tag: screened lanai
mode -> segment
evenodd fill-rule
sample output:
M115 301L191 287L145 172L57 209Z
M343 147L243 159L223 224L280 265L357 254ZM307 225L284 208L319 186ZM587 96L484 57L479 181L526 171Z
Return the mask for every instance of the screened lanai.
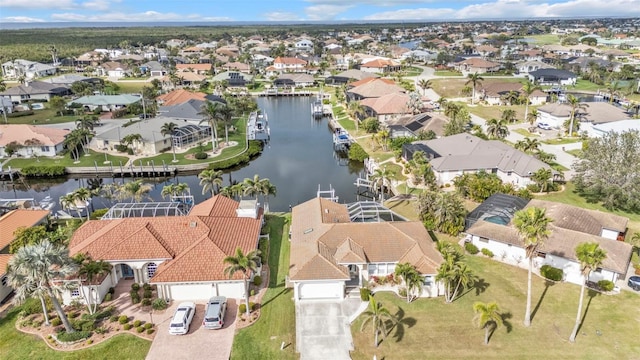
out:
M488 221L500 225L507 225L511 220L516 212L522 209L528 204L529 200L527 199L515 196L498 193L491 196L466 216L465 223L465 229L467 229L480 220Z
M402 221L407 221L407 219L401 216L380 204L380 203L372 201L363 201L352 203L347 205L351 222L379 222Z
M130 203L118 203L112 206L106 214L100 219L105 220L136 217L148 217L171 216L187 216L194 204L194 200L192 195L184 195L182 196L173 196L170 202L152 202Z
M174 131L172 135L172 140L175 148L185 148L198 143L211 139L211 127L207 126L201 126L193 124L189 124L178 128Z

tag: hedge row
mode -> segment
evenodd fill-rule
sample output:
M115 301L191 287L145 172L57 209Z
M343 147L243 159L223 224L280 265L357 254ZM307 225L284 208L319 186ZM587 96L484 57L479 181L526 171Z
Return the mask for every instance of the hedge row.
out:
M60 165L53 165L49 166L27 166L20 169L21 174L27 177L51 177L62 176L66 174L65 166Z
M250 140L249 143L248 150L242 154L228 159L213 163L209 165L209 169L218 170L223 170L231 168L247 163L252 159L261 153L263 149L263 142L255 140Z

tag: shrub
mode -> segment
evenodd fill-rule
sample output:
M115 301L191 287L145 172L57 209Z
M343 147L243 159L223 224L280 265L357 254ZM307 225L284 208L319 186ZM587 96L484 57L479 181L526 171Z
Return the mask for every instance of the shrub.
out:
M254 276L253 280L253 284L256 286L260 286L262 284L262 280L261 276L257 275L255 276Z
M109 319L111 323L118 321L118 316L116 315L112 315Z
M56 317L57 318L53 318L50 322L53 327L58 326L62 324L62 320L60 318Z
M153 295L153 293L151 289L145 289L143 292L143 298L148 299L150 299Z
M122 315L118 318L118 322L121 324L125 324L128 323L129 319L126 315Z
M141 333L146 330L145 329L143 326L138 326L140 327L136 327L136 331L137 333Z
M144 326L145 329L149 329L153 327L153 324L149 323L145 323Z
M141 305L144 306L150 306L152 304L152 300L149 298L144 298L143 300L142 298Z
M239 311L242 315L242 313L246 313L246 305L247 304L243 303L239 305ZM251 302L249 302L249 306L251 312L252 311L255 309L255 303Z
M107 293L104 298L104 301L107 302L112 300L112 295L111 293Z
M95 332L98 334L104 334L108 332L108 329L104 327L99 327L95 329Z
M563 278L563 270L561 269L555 268L549 265L543 265L540 269L540 274L547 279L555 281L561 281Z
M202 160L207 159L208 156L207 153L203 152L199 152L194 155L195 159Z
M148 290L152 290L152 286L148 283L144 283L142 287L143 289L143 290L147 291Z
M140 288L140 284L136 283L133 283L131 286L131 288L132 290L137 292Z
M360 162L364 161L365 159L369 157L369 156L363 148L358 143L354 143L350 145L348 156L349 160Z
M28 110L26 111L19 111L8 113L6 115L7 118L14 118L18 117L29 116L34 114L34 111L32 110Z
M88 341L87 339L87 344L90 345L94 342L92 341L94 340L90 339Z
M488 257L493 258L494 256L493 252L487 248L484 248L481 250L482 254L483 254Z
M612 281L608 280L602 280L597 282L598 286L602 291L608 292L613 290L615 285Z
M49 166L26 166L20 169L20 173L26 177L53 177L62 176L66 174L65 166L60 165L53 165Z
M153 300L151 305L154 310L163 310L167 308L167 304L165 300L160 298Z
M106 208L104 209L98 209L91 213L90 218L90 219L94 220L98 220L99 219L106 214L109 210L110 209Z
M252 159L261 153L263 149L263 145L262 141L250 140L248 150L243 153L228 159L223 160L214 162L208 166L209 169L218 170L222 170L231 168L247 163Z
M61 332L57 334L57 339L62 342L72 342L80 340L85 339L91 336L91 332L89 331L77 331L75 332L69 333L65 332Z
M369 296L371 296L371 290L363 287L359 289L360 291L360 296L362 301L367 301L369 300Z
M130 330L132 327L132 325L128 323L126 324L124 324L123 329L126 330Z
M151 334L153 334L155 330L151 328L152 329L148 329L147 328L146 333L150 335Z
M42 306L40 300L36 298L28 298L23 304L21 308L22 309L21 313L24 312L24 316L35 314L42 314ZM45 304L48 311L51 311L52 307L51 300L47 297Z
M139 327L142 323L142 321L140 320L137 320L133 321L133 326L135 327Z
M398 295L401 297L406 298L407 296L407 289L406 287L402 287L398 289Z
M127 145L119 144L118 144L114 146L114 149L119 152L127 152L128 148L129 149Z
M115 292L115 288L114 287L110 287L108 291L108 293L112 294L112 296Z
M466 242L464 246L466 251L471 254L474 255L478 253L479 251L479 249L474 244L470 242Z

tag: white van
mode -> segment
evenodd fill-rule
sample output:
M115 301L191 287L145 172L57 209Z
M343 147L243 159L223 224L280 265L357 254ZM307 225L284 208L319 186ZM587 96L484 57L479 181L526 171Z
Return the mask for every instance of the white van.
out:
M191 302L185 302L179 304L170 323L169 329L169 333L173 335L182 335L188 333L190 324L193 318L195 311L195 303Z

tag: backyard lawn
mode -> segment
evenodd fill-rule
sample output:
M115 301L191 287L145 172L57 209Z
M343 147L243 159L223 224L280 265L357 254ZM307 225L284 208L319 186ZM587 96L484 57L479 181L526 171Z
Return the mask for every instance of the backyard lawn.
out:
M22 168L28 166L48 166L61 165L67 167L93 167L97 163L98 166L104 166L105 158L105 154L96 152L92 150L89 150L89 156L85 156L81 155L79 159L79 163L75 164L68 153L60 158L51 158L41 157L37 159L29 158L20 158L12 159L4 166L10 166L14 168ZM128 156L116 156L107 154L107 158L114 166L119 165L121 160L123 165L128 161Z
M12 308L4 319L0 319L0 358L7 360L42 359L63 359L67 360L76 359L92 359L96 360L127 359L145 359L147 353L152 342L137 337L133 335L124 334L116 336L102 343L87 349L70 352L58 351L50 349L41 338L19 332L14 325L21 308Z
M466 86L471 86L465 84L469 79L464 78L462 79L432 79L432 87L434 91L442 97L449 98L454 98L463 97L461 90ZM486 85L493 83L518 82L522 82L522 79L516 78L485 78L481 83Z
M269 287L261 303L261 314L259 320L254 324L238 331L235 336L230 359L297 359L298 355L295 351L295 310L292 298L292 289L286 289L284 284L289 268L289 249L288 232L290 221L290 214L267 215L267 223L270 230L270 247L268 261L270 272ZM284 350L279 350L283 341L286 346Z
M80 117L75 115L69 116L59 116L54 109L46 108L42 110L34 110L34 114L30 115L18 117L8 117L7 120L8 124L24 124L33 125L52 124L69 122L73 122Z
M480 105L478 104L474 106L466 106L469 112L486 120L489 120L493 118L497 119L501 119L503 111L507 109L511 109L516 111L516 122L523 122L525 109L524 105L505 106L499 105L492 106L488 105ZM529 112L534 108L530 106Z
M569 343L568 339L573 327L577 309L580 286L562 283L545 288L545 281L534 275L532 298L533 316L531 328L524 328L523 321L526 298L526 283L527 271L477 256L468 256L468 265L482 278L483 290L479 291L473 289L451 304L445 304L443 298L421 299L407 304L405 299L390 293L377 293L374 298L401 319L400 323L380 345L377 349L373 346L373 334L370 326L361 332L362 315L351 325L355 350L351 355L353 359L370 360L375 355L379 359L454 359L458 358L543 359L627 359L637 357L640 352L638 337L640 329L638 307L640 296L626 291L616 296L597 295L592 298L586 296L583 310L587 313L575 344ZM473 315L472 304L477 301L487 302L497 301L507 319L508 325L497 329L491 338L488 347L483 344L484 330L473 327Z

